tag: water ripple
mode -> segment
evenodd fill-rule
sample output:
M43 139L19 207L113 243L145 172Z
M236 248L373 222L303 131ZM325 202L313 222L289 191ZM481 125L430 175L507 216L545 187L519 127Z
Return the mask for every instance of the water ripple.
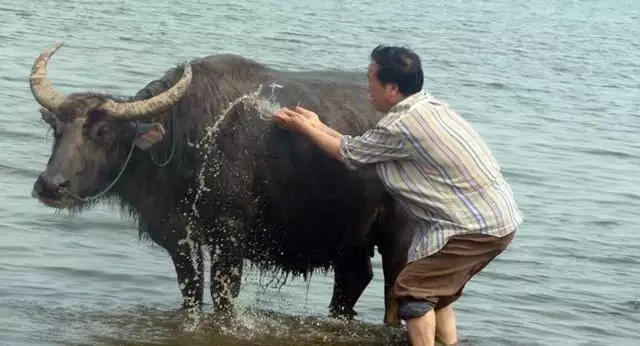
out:
M423 1L406 1L402 7L367 0L282 3L274 0L233 2L158 1L152 6L139 0L99 2L72 0L19 1L7 0L0 4L0 88L1 145L0 164L2 202L0 206L0 343L15 345L45 345L53 342L126 345L235 344L249 342L240 335L210 334L190 336L177 332L177 315L170 311L181 304L172 264L163 248L138 241L134 222L105 206L81 215L56 214L29 196L36 176L44 168L51 149L51 133L42 121L28 86L28 74L36 54L61 39L66 45L52 58L48 73L54 85L64 93L91 90L129 96L180 61L209 54L235 52L286 70L349 70L364 75L370 49L380 43L410 45L422 55L427 90L444 99L474 125L492 147L527 219L511 247L466 287L464 297L457 304L461 345L548 345L632 344L639 339L640 309L640 241L638 212L640 201L639 91L640 85L640 9L633 0L610 2L543 1L519 2L500 0L473 2L455 0L430 4L426 13ZM361 324L354 326L323 320L331 295L332 277L315 276L308 288L300 279L278 291L259 291L255 273L247 272L241 303L278 309L282 314L259 312L244 319L237 331L255 336L250 342L285 345L300 337L311 343L395 342L403 337L379 326L383 312L381 264L377 255L373 265L375 278L356 307Z

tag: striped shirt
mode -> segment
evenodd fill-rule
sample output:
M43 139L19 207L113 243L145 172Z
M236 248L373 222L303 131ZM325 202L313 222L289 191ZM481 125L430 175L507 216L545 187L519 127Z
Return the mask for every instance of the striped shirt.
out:
M451 236L473 233L479 233L501 237L514 231L523 221L523 216L517 205L511 187L502 176L499 166L487 145L464 119L445 104L435 99L427 91L421 91L406 98L397 104L371 129L360 136L343 135L340 145L341 159L350 170L363 165L375 164L376 170L387 190L395 199L403 210L417 223L408 255L409 262L434 254L441 249Z

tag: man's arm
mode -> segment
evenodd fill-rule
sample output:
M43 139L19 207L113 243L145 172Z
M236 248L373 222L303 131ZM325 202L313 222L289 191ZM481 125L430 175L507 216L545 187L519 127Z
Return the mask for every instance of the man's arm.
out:
M298 112L285 108L273 115L275 120L281 127L297 131L309 138L317 145L335 159L343 162L349 168L354 170L356 166L386 161L410 158L413 154L414 148L397 127L392 128L378 124L360 136L343 135L321 122L316 114L310 111L297 107Z
M354 136L346 135L341 138L340 151L341 159L348 168L355 170L358 166L388 161L408 159L413 156L415 148L402 132L396 128L392 128L378 124L378 125L359 136Z
M304 127L302 132L317 145L337 160L341 161L340 145L343 135L327 126L319 121L317 123Z
M378 126L364 133L363 135L355 137L347 135L343 135L319 121L311 125L306 126L302 132L325 151L337 160L342 161L348 168L353 169L360 165L373 163L397 159L405 159L413 156L413 148L405 139L402 135L387 128Z
M332 137L339 139L342 139L343 135L337 131L331 128L323 123L319 121L315 124L316 127Z

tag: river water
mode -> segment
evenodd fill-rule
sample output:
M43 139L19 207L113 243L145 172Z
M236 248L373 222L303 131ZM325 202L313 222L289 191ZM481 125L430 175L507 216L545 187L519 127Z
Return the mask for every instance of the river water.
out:
M201 345L387 344L403 335L382 327L383 295L379 255L375 259L375 278L358 304L358 323L351 325L325 319L332 286L332 277L314 276L310 283L296 279L281 289L260 289L256 273L247 274L240 299L241 319L232 330L217 330L214 323L193 334L180 332L177 311L181 300L170 259L160 247L138 241L134 224L106 206L76 216L58 215L29 196L35 177L44 166L50 151L51 133L39 118L38 107L28 89L28 74L36 54L58 40L67 43L50 62L49 75L55 86L65 93L89 90L131 95L180 61L215 53L240 53L278 68L294 70L326 69L366 71L369 51L379 43L409 45L423 57L427 89L463 114L489 142L516 194L526 219L511 247L469 285L457 308L461 345L637 345L640 341L640 154L640 7L634 0L574 1L569 0L518 2L504 0L429 2L319 1L290 1L107 0L96 2L74 0L4 1L0 4L0 172L0 336L0 345Z

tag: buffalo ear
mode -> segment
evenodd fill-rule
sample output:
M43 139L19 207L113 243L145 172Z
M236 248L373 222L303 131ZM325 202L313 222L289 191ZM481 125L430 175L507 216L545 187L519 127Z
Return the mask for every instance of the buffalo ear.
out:
M165 134L165 130L162 124L158 123L154 123L148 124L140 123L138 126L138 130L136 136L135 145L142 150L146 150L152 147L157 143L162 141Z
M47 109L45 108L40 108L41 117L45 122L51 126L55 126L57 124L57 120L55 114Z

